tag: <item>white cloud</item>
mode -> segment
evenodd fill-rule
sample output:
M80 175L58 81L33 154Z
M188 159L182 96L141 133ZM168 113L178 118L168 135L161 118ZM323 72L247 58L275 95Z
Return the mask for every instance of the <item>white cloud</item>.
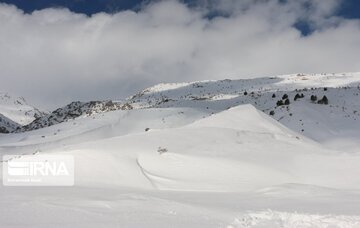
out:
M65 9L46 9L29 14L25 14L13 6L0 4L0 64L1 90L22 95L43 107L53 108L73 100L84 100L114 98L121 98L145 87L160 82L167 82L230 78L243 78L300 72L331 72L358 71L360 66L360 26L358 20L348 20L332 16L339 5L339 0L324 1L320 0L289 0L285 3L275 0L246 1L224 0L205 0L197 7L191 8L176 1L161 1L144 6L139 12L125 11L112 15L101 13L89 17L71 12ZM299 20L308 20L315 30L310 36L304 36L292 25ZM210 11L222 11L227 17L208 18L204 15Z

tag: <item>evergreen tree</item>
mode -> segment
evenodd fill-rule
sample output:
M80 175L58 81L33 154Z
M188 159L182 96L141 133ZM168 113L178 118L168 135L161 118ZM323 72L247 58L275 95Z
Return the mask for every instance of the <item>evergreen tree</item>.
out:
M327 105L328 103L328 98L325 96L324 95L322 99L318 101L318 104L323 104Z
M328 98L324 95L322 99L324 104L327 105L328 103Z
M276 104L277 106L281 106L284 105L283 101L282 100L278 100Z
M285 100L285 105L289 105L290 104L290 100L288 99Z
M311 95L311 101L315 102L317 100L317 96L313 95Z

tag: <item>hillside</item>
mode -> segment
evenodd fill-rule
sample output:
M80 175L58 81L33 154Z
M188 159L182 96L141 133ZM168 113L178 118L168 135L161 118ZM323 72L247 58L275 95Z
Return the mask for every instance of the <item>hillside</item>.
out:
M21 127L21 125L13 121L1 114L0 115L0 133L8 133L12 132Z
M259 110L269 115L291 129L321 143L334 147L345 148L341 141L342 139L359 146L356 139L351 137L360 133L360 73L346 73L342 74L314 74L308 75L300 74L245 80L227 80L172 84L162 84L146 89L127 100L135 108L141 108L190 107L197 107L215 113L242 104L252 104ZM325 95L328 100L328 104L317 104ZM290 99L288 105L278 105L279 99L285 104L286 99ZM317 96L317 101L311 101L311 96ZM298 95L299 99L293 100ZM347 141L352 138L352 142ZM353 149L357 147L353 144Z
M7 222L3 226L37 227L48 227L56 224L60 227L169 227L207 227L256 228L260 227L311 228L335 227L358 228L360 224L360 178L358 178L360 157L358 136L360 132L359 119L360 106L359 73L349 74L293 75L247 80L229 80L157 85L141 92L123 102L74 102L36 120L28 125L34 128L11 134L3 134L0 138L0 155L14 155L11 160L15 160L27 155L36 158L45 155L66 155L75 158L75 186L45 188L0 186L1 207L0 220ZM328 97L328 102L317 102L324 96ZM2 160L1 165L6 164L9 160ZM319 98L311 100L312 95Z
M133 108L127 104L122 104L117 102L107 101L97 101L83 102L77 101L69 104L61 108L59 108L52 112L36 119L30 123L22 127L18 132L25 131L33 130L50 126L83 116L83 117L90 116L95 115L93 114L108 112L118 110L128 110Z
M3 205L7 208L2 210L0 217L6 217L9 224L24 224L31 227L38 227L40 222L44 227L56 223L66 227L75 220L78 227L94 227L106 223L106 227L115 227L164 226L171 223L176 227L190 226L207 227L256 227L263 224L288 224L294 222L314 227L327 221L331 224L344 224L344 227L353 227L360 222L360 218L355 212L359 210L360 200L358 193L360 182L355 173L359 172L360 157L356 154L344 154L339 151L328 150L321 145L290 130L250 105L242 105L214 114L194 108L172 108L124 110L95 114L90 118L78 118L45 128L22 133L5 135L0 138L0 154L31 154L35 157L39 155L72 155L76 159L75 187L55 188L50 191L46 188L29 189L0 187ZM12 200L20 194L22 205L19 209L19 202ZM33 211L42 211L34 219ZM22 216L11 213L15 208Z

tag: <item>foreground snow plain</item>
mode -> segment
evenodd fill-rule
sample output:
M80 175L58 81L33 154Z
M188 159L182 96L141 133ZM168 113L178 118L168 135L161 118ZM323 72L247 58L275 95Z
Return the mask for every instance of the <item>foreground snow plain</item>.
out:
M244 98L227 86L220 90L215 82L210 90L217 94L203 99L204 91L196 95L196 89L206 90L206 82L196 84L195 90L193 84L160 85L130 99L136 109L115 111L80 118L34 131L0 136L0 154L66 154L75 156L75 187L0 187L0 227L247 227L316 227L323 228L334 227L345 228L360 227L360 152L358 148L358 122L355 114L348 118L343 118L343 106L335 107L342 103L341 96L356 110L360 101L354 96L359 80L358 75L350 75L346 80L338 79L337 75L327 76L320 75L312 80L301 80L291 88L283 84L288 80L294 81L303 76L279 77L274 86L274 79L264 79L249 83L247 90L266 91L259 99ZM266 114L270 109L271 94L281 96L286 90L289 95L294 89L321 86L333 87L327 93L334 106L320 106L305 99L293 104L290 108L294 115L290 118L287 108L278 108L273 119ZM230 84L234 87L245 88L247 82L241 81L233 83L226 81L217 84ZM351 85L356 85L339 95L338 87ZM303 133L299 127L299 118L308 125ZM191 100L184 99L186 94L192 95ZM333 112L328 118L323 118L327 112ZM334 145L328 141L339 139Z

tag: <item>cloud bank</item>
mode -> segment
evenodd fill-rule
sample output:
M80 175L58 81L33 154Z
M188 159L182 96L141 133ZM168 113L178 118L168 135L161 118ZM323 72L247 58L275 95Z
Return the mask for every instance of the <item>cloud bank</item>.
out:
M230 78L234 79L303 72L339 72L360 70L360 21L346 19L334 16L336 11L341 4L341 0L242 0L201 0L195 5L190 6L175 0L151 2L137 11L124 11L113 14L98 13L89 17L85 15L73 13L66 9L47 9L26 14L12 5L0 4L0 66L1 90L21 95L39 106L50 109L73 100L112 99L123 98L145 87L161 82L173 82ZM304 36L293 26L300 22L305 22L313 30L310 35Z

